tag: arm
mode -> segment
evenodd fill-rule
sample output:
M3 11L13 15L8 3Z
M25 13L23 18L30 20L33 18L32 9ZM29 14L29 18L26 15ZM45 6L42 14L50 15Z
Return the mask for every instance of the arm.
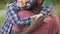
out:
M48 16L51 12L51 7L48 6L48 8L46 7L45 6L41 12L40 10L40 14L43 14L42 17L40 15L35 23L33 21L27 30L22 32L22 34L28 34L37 29L39 26L40 25L42 24L44 17L44 16Z
M23 27L29 25L31 21L31 18L29 17L23 18L19 18L19 17L16 12L16 9L13 7L15 6L9 5L7 9L7 17L10 21L11 20L12 23L19 27Z
M35 30L43 23L43 20L44 18L42 14L41 16L39 16L36 18L32 19L31 25L29 26L27 30L26 30L19 34L29 34ZM36 22L36 20L37 20L37 21Z

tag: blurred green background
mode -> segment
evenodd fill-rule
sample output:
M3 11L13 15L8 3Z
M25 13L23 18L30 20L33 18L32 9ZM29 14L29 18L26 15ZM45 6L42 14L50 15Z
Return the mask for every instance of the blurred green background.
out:
M0 28L1 28L6 18L6 9L8 4L14 2L16 0L0 0ZM55 13L58 18L59 22L59 27L60 25L60 14L59 16L60 12L60 0L45 0L44 4L42 5L50 5L54 8L52 9L53 13Z

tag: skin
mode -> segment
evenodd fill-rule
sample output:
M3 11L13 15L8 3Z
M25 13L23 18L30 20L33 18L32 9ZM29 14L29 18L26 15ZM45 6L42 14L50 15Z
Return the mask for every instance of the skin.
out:
M18 34L29 34L33 31L37 29L42 23L44 18L43 15L44 14L37 14L39 15L35 15L34 19L33 17L32 20L31 24L28 28L28 29ZM25 0L17 0L17 3L21 9L22 10L24 10L27 5L27 1ZM38 11L40 9L41 9L42 4L41 6L42 1L43 0L38 0L38 4L39 6L37 6L33 11L37 8L39 9L36 10ZM41 7L39 8L38 7L40 6ZM38 13L38 12L34 11L37 13ZM45 18L44 22L46 20ZM47 18L47 20L48 20L48 19ZM34 26L35 26L35 27L34 28Z
M28 27L29 28L21 33L19 34L30 34L38 28L39 28L39 27L42 23L43 17L41 16L39 16L37 20L38 21L34 21L35 20L36 20L34 17L33 21L31 23L32 24ZM40 20L40 18L41 18L41 19ZM35 27L34 28L34 26L35 26Z
M27 1L21 0L17 0L17 3L20 8L20 10L24 10L27 4Z

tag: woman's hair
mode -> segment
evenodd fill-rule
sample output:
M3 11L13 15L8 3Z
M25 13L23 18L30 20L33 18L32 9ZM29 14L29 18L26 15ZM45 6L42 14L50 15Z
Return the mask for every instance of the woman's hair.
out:
M30 8L25 8L28 10L32 10L38 6L38 0L29 0L32 1L30 4L31 5ZM42 5L44 1L45 0L42 0L42 3L39 4ZM16 1L17 3L17 0Z
M38 1L36 0L35 2L35 0L31 2L31 7L28 9L30 10L34 9L34 7L35 9L38 4Z
M44 2L44 0L43 0L41 4L41 6Z
M32 10L38 6L38 0L36 2L32 3L32 4L29 10ZM40 2L41 7L42 5L44 1L45 0L43 0L41 4Z
M42 3L40 4L43 4L44 0L42 0ZM18 1L16 0L15 0L16 2Z

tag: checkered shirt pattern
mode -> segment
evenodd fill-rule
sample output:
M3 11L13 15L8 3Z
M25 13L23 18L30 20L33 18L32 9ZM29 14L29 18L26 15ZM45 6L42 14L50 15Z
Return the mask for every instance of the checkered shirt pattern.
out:
M12 24L14 24L18 27L25 27L29 26L31 22L32 16L27 17L23 18L19 18L19 16L17 15L19 8L20 7L18 7L16 2L9 4L7 8L6 19L4 24L0 31L0 34L10 34L11 28L12 28ZM46 14L44 12L46 11L51 11L51 7L50 6L47 6L43 7L42 11L39 13ZM48 7L48 8L47 9L47 7ZM48 13L49 13L50 12L48 12Z

